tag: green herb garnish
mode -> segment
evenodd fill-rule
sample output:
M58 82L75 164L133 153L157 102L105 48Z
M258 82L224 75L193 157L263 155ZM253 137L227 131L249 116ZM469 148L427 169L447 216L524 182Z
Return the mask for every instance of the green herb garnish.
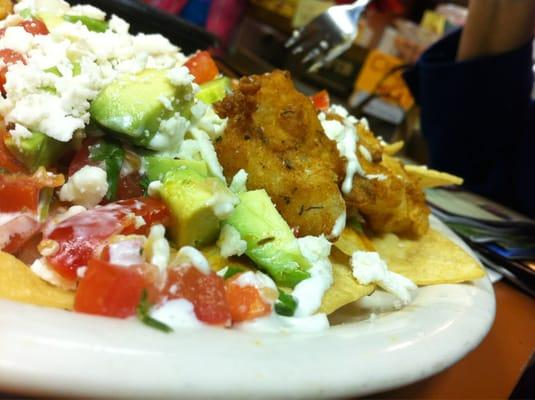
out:
M173 332L173 329L166 324L159 321L151 317L149 313L151 306L150 302L148 300L148 295L146 289L143 289L140 301L136 310L137 316L140 321L145 324L151 327L159 330L163 332L168 333Z
M245 271L245 269L241 267L233 266L227 266L227 269L223 277L226 280L237 274Z
M141 187L143 192L143 196L147 197L148 195L148 188L151 182L148 176L144 174L145 175L141 175L139 183Z
M362 223L355 218L349 218L347 221L347 226L348 226L357 232L362 233L363 233L363 227Z
M33 17L32 12L30 8L25 8L19 12L19 15L24 19L28 19Z
M99 20L89 17L85 16L71 15L63 15L63 19L68 22L75 23L80 22L84 25L91 31L97 32L101 33L106 31L108 28L108 23L103 20Z
M108 142L101 142L93 146L90 146L89 151L89 158L93 161L104 161L107 175L108 190L106 194L106 199L111 201L115 200L119 181L121 168L125 157L124 149L119 145Z
M297 307L297 300L291 295L279 290L279 296L277 301L275 304L275 310L277 314L284 316L293 316Z

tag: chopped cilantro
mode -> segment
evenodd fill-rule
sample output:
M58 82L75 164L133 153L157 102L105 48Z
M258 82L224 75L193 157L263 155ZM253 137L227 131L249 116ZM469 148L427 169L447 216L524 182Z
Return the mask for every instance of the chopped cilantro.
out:
M356 231L360 233L363 233L363 227L362 223L355 218L349 218L347 224L349 227Z
M30 8L25 8L19 12L19 15L24 19L28 19L33 17L32 12Z
M167 325L151 317L149 313L151 306L150 302L148 300L148 294L145 288L142 293L141 298L136 311L138 319L143 323L151 327L159 330L163 332L168 333L173 331L173 329Z
M104 141L89 147L89 158L93 161L104 161L107 175L108 191L106 195L106 199L111 201L115 200L120 176L120 171L124 160L125 154L124 150L120 145L109 142L104 142Z
M297 307L297 300L291 295L279 290L279 296L277 301L275 304L275 310L277 314L285 316L293 316Z
M81 22L84 25L91 31L97 32L101 33L106 31L108 28L108 24L106 21L100 20L85 16L69 15L63 15L63 19L68 22L73 23Z
M228 266L226 271L223 277L225 280L228 279L237 274L245 271L245 269L241 267L235 266L229 265L231 266Z
M139 183L141 187L143 192L143 196L147 197L148 195L148 188L150 184L150 180L148 176L144 174L140 177L140 181Z

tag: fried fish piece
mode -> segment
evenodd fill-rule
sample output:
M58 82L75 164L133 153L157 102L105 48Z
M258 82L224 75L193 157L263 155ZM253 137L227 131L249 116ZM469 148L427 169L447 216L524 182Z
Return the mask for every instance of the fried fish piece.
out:
M226 178L231 179L242 167L249 174L247 183L248 189L266 189L279 211L298 236L330 234L338 218L345 213L345 203L339 189L339 175L344 171L344 164L337 152L336 145L325 136L315 110L310 100L294 88L289 72L275 71L269 74L249 76L241 79L234 92L214 106L218 116L229 119L224 134L215 146L219 160L223 166Z
M349 214L355 211L361 214L365 218L368 228L377 233L391 232L406 237L417 238L426 233L429 227L428 217L429 209L426 203L424 194L420 187L411 178L406 172L400 161L383 153L380 163L376 164L362 161L363 167L367 174L378 176L378 179L371 179L355 176L352 191L345 196Z

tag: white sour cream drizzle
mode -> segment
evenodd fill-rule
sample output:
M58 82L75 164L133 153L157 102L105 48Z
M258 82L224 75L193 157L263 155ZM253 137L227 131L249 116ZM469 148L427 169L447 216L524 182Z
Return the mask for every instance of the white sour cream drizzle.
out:
M308 271L311 277L298 283L293 290L292 295L297 301L298 305L294 315L297 317L306 317L311 315L318 310L321 305L324 294L333 283L332 268L329 258L331 248L331 244L323 235L319 237L309 236L298 239L298 244L303 256L313 265Z
M371 161L372 157L368 149L362 145L358 145L359 138L355 124L361 124L367 129L369 129L367 120L364 118L360 120L350 115L344 107L337 105L332 105L327 113L335 114L343 118L342 122L335 120L328 120L326 114L321 112L318 117L326 135L329 139L335 141L340 155L347 160L346 173L342 186L342 190L345 194L351 192L354 175L358 173L362 178L382 180L386 179L386 176L382 174L374 174L367 175L359 161L356 153L358 148L359 151L366 160Z
M193 304L185 299L175 299L169 301L158 307L151 310L150 315L155 319L167 325L172 328L197 327L204 325L197 318L194 312Z

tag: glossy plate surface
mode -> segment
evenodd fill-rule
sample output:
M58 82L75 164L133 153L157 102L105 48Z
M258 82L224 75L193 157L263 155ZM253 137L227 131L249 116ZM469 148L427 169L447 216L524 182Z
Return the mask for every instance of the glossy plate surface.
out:
M394 311L392 297L377 290L373 295L343 309L331 319L339 324L320 334L292 334L252 333L211 328L201 329L192 328L169 334L150 329L136 322L88 316L5 301L0 301L0 391L12 391L26 394L149 398L162 397L185 398L300 398L363 395L396 387L417 381L440 371L456 362L480 343L492 325L495 311L494 292L487 278L469 284L441 285L420 288L414 302L402 310ZM446 233L446 228L434 221L433 225Z

